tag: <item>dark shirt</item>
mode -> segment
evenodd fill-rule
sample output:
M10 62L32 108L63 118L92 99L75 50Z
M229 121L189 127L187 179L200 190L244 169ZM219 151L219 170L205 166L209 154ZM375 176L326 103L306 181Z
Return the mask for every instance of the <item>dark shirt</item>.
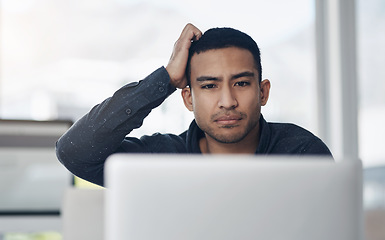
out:
M170 80L167 71L162 67L157 70L140 82L128 84L117 91L112 97L107 99L93 108L73 125L57 142L56 151L59 161L74 174L84 179L103 186L103 175L105 159L112 154L120 152L135 153L201 153L199 146L199 140L205 135L193 120L188 130L179 135L157 133L150 136L144 136L140 138L126 137L132 130L141 126L144 119L152 109L160 105L175 89L169 82ZM321 140L308 131L294 124L280 123L267 123L261 114L260 123L260 139L256 154L326 155L331 156L329 149Z

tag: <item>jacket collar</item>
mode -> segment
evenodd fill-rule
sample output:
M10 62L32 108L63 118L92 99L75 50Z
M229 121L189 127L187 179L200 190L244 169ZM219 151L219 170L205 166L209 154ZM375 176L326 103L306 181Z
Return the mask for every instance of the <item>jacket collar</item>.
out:
M256 151L256 154L262 154L267 153L271 137L271 130L268 123L267 123L262 114L261 114L259 122L260 128L260 138L258 147Z

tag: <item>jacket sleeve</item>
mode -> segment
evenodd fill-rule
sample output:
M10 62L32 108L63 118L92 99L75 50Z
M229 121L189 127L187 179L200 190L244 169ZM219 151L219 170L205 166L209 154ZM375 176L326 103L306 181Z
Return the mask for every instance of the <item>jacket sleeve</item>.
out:
M114 93L112 97L93 107L89 112L76 122L64 135L60 137L56 144L56 154L60 162L70 171L79 177L97 184L103 185L103 175L104 163L107 157L116 152L117 152L126 135L130 133L133 129L140 127L145 117L150 113L152 109L160 105L175 89L169 82L169 75L163 66L144 79L138 82L127 84ZM140 151L140 141L133 141L134 148Z

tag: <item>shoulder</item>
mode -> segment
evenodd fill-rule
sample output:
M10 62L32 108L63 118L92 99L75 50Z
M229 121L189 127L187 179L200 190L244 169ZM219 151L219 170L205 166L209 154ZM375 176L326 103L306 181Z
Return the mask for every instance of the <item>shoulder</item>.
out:
M271 139L272 149L278 153L301 154L324 155L331 155L330 151L324 142L319 138L309 131L301 127L294 124L288 123L268 123L269 127L271 131Z
M139 138L127 137L124 140L121 146L124 152L149 153L186 153L186 145L185 140L182 135L166 134L156 133L152 135L145 135Z
M273 134L274 134L281 137L291 137L296 136L311 137L316 136L304 128L301 127L295 124L289 123L282 123L268 122L268 125Z

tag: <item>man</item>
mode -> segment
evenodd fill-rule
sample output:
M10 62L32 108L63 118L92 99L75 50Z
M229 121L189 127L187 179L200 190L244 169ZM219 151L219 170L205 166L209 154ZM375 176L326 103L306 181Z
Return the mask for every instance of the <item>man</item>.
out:
M109 155L119 152L142 153L201 153L206 154L217 153L280 154L311 154L332 155L325 144L311 133L293 124L267 123L261 115L261 107L266 104L269 96L270 84L269 80L261 81L262 73L259 48L252 38L238 30L227 28L209 29L203 36L200 30L191 24L187 24L176 43L170 60L166 68L161 67L139 83L131 83L121 88L110 98L97 105L87 114L75 123L57 142L57 157L73 173L82 178L103 186L103 176L104 162ZM126 136L134 129L140 127L144 119L152 109L160 105L177 88L181 88L183 101L188 110L193 111L195 119L187 131L179 135L157 133L151 136L144 136L139 139Z

